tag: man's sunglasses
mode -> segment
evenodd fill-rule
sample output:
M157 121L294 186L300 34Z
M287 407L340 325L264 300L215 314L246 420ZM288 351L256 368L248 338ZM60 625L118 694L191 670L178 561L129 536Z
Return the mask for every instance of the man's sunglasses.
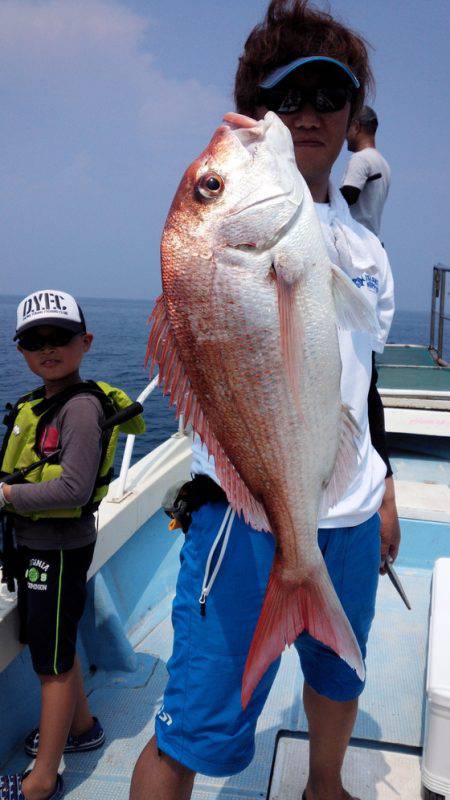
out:
M293 114L303 109L306 104L310 104L319 113L332 113L342 110L352 98L353 90L349 87L334 86L330 87L308 89L293 87L287 90L278 90L274 89L266 90L261 90L261 101L267 109L280 114Z
M26 333L18 338L18 345L24 350L34 352L44 348L46 345L50 347L62 347L66 346L72 341L75 336L82 335L81 333L76 333L69 330L61 329L54 332L44 335L35 332L33 333Z

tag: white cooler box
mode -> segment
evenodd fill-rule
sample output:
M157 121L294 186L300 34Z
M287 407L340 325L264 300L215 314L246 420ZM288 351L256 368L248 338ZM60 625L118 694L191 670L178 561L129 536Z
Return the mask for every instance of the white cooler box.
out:
M428 652L426 725L422 767L422 784L431 794L425 793L425 797L436 796L450 800L450 558L441 558L436 561L433 574L429 645Z

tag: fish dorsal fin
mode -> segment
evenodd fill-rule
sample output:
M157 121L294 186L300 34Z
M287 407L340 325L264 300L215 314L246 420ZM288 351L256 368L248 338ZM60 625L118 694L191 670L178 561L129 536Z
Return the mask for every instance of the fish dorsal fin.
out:
M332 475L328 483L324 488L324 493L321 506L321 515L326 514L329 509L337 504L354 478L358 468L358 463L357 459L358 451L355 438L361 435L361 431L356 421L347 406L343 404L341 408L341 432L337 456Z
M150 363L151 373L158 364L159 372L159 385L163 387L163 395L169 395L170 404L175 406L177 419L183 413L186 425L191 424L210 454L214 457L217 476L230 504L237 513L242 514L246 522L257 530L271 530L262 504L251 493L224 451L211 428L191 385L190 381L180 357L175 337L166 310L164 297L162 294L157 300L150 319L152 325L147 348L145 363Z
M380 329L375 311L366 300L360 290L356 287L351 279L336 265L332 264L332 289L338 325L345 330L364 331L370 333L376 337L380 335Z

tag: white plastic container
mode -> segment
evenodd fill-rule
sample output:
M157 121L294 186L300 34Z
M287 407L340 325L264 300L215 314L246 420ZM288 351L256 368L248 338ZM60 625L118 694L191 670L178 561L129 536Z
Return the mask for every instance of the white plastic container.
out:
M424 787L431 792L450 800L450 558L441 558L436 561L433 574L429 643L428 654L426 724L422 768L422 780Z

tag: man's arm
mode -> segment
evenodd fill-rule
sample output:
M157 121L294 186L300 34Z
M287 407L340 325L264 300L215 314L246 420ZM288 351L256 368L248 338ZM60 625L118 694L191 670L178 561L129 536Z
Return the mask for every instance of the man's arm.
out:
M361 190L355 186L347 185L343 185L340 189L341 193L345 199L348 205L350 206L354 205L357 201L360 195Z
M383 405L376 385L378 376L375 363L375 354L372 352L372 376L368 398L368 408L369 426L372 444L385 463L387 469L385 482L386 486L382 504L379 510L381 521L380 533L381 539L381 562L380 573L384 574L386 570L382 563L389 557L394 562L399 550L401 534L396 505L393 474L389 459L385 426Z
M354 205L357 201L363 188L368 180L370 179L371 165L363 150L352 154L348 161L340 190L349 206Z

